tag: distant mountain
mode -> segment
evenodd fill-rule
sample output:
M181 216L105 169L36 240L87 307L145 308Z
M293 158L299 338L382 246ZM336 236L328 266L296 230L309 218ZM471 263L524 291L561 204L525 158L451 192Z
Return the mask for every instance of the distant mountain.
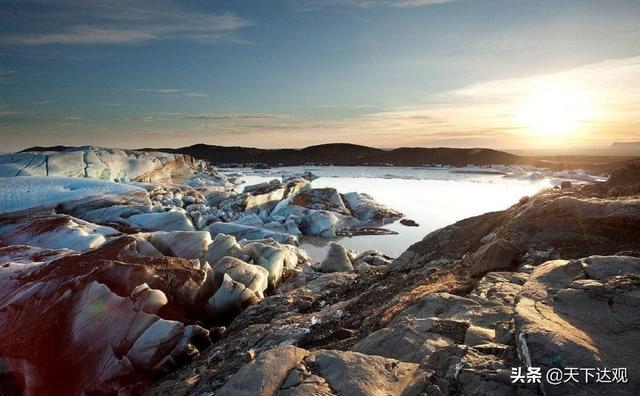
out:
M230 164L265 164L269 166L289 166L310 164L359 165L381 165L414 166L440 164L456 166L502 164L509 165L513 164L530 165L555 169L581 169L608 173L613 170L640 163L638 156L597 156L575 155L540 156L520 156L497 150L482 148L465 149L461 148L432 148L408 147L389 150L385 150L353 144L334 143L312 146L301 149L264 149L235 146L231 147L201 144L178 148L144 148L137 151L153 151L188 155L198 159L206 160L215 165ZM32 147L22 151L64 151L74 148L65 146L54 146L50 147Z
M214 146L202 144L179 148L144 148L143 151L159 151L163 152L187 154L199 159L204 159L216 164L248 164L263 163L270 166L287 165L320 164L349 165L381 165L388 164L400 166L416 166L428 164L442 164L460 166L471 164L476 165L501 164L525 164L532 163L531 159L495 150L480 148L471 149L449 148L402 148L387 150L352 144L333 143L312 146L301 149L264 149L237 147Z

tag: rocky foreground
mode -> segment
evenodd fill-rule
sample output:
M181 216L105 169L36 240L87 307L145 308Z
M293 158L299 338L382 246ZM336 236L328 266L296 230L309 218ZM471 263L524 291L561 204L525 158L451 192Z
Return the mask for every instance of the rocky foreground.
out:
M152 382L198 355L221 333L220 326L227 325L247 307L273 294L305 284L306 273L316 277L323 271L354 270L346 251L336 244L329 258L313 269L305 252L295 246L303 235L327 237L373 227L403 216L361 193L339 194L334 188L311 189L308 174L246 187L243 192L235 192L237 182L194 160L161 153L141 153L89 147L63 153L43 152L2 156L0 169L7 177L0 178L0 327L0 394L25 394L139 393ZM348 252L357 263L389 264L389 258L372 251L361 255Z
M640 348L635 341L640 331L640 169L615 172L607 182L544 191L503 211L470 218L431 233L394 260L374 250L360 253L332 244L324 261L314 264L296 244L305 235L326 237L357 232L403 217L365 194L341 194L333 189L312 189L309 174L247 187L240 193L235 191L236 182L204 164L173 167L151 160L155 167L140 174L124 166L122 183L87 178L87 173L73 173L79 178L13 175L1 180L0 195L0 384L1 394L163 394L270 395L567 394L636 394L640 386ZM593 377L551 385L545 376L550 369L593 368ZM531 368L540 368L542 381L513 381L513 371L525 373ZM610 369L608 383L595 378L604 369ZM88 162L66 165L70 171ZM141 154L125 152L127 158Z
M614 173L608 182L545 191L533 197L526 197L508 210L470 218L431 233L387 266L358 266L354 271L306 276L304 285L270 296L245 311L217 334L213 346L191 363L153 386L147 394L286 395L383 395L454 394L469 395L598 394L635 395L640 388L640 348L636 340L640 331L640 169L630 169ZM559 384L550 383L546 376L549 371L561 369L564 375L581 367L580 376L565 375ZM528 368L540 368L541 380L518 380L511 373L527 373Z

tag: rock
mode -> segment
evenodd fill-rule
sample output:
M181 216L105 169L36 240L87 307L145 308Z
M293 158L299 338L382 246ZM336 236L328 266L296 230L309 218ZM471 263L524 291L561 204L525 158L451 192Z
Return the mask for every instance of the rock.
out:
M290 372L276 395L279 396L302 396L306 395L329 396L333 396L334 393L325 379L315 374L303 364L298 364Z
M351 215L355 217L366 224L376 224L380 223L384 224L392 222L402 217L401 213L391 209L375 201L373 197L368 194L353 192L342 195L350 211Z
M268 212L272 210L280 201L308 187L309 181L305 179L291 179L283 183L279 180L275 179L269 182L263 183L257 185L245 187L243 194L245 195L244 210L248 212L258 212L256 211Z
M399 233L389 229L380 227L375 227L357 226L359 227L341 228L334 233L339 236L346 236L350 237L354 236L373 235L396 235Z
M256 240L271 238L280 243L298 245L298 237L287 233L282 230L271 230L265 227L246 226L241 224L216 222L210 225L207 230L213 235L221 233L234 236L239 239Z
M218 187L223 189L230 190L233 188L233 184L229 182L228 178L224 174L214 171L209 171L205 172L199 172L194 174L188 178L185 182L185 184L191 187L198 189L204 190ZM190 199L184 201L189 203Z
M342 195L332 188L302 190L289 199L283 200L276 205L271 213L271 218L282 217L294 217L300 219L298 225L303 234L330 238L340 234L345 236L347 232L358 234L369 235L368 229L364 226L370 223L378 223L401 217L399 213L391 210L377 203L369 196L355 193ZM353 207L345 204L343 197L351 199Z
M70 249L47 249L24 245L18 245L2 246L0 243L0 263L29 264L38 264L47 263L69 255L79 254L75 251Z
M120 235L118 231L109 227L99 226L67 215L55 215L37 216L26 216L10 217L0 220L0 240L7 244L19 245L23 244L48 249L69 249L79 251L85 251L99 247L112 237Z
M303 190L292 197L290 204L314 210L322 210L334 212L347 216L352 215L346 207L339 193L333 188L317 188L315 189Z
M419 224L413 220L409 219L401 219L400 222L403 225L413 227L419 227Z
M471 275L474 276L482 274L491 271L509 268L516 256L517 250L515 246L507 240L499 239L484 246L477 251L471 258L469 266Z
M130 392L139 388L142 374L157 375L173 367L175 361L184 360L198 353L199 340L207 335L207 331L199 327L161 318L156 314L168 307L176 317L188 317L185 307L195 294L204 279L203 273L185 260L174 258L141 257L136 251L134 237L122 237L106 243L94 250L78 255L68 255L44 264L34 265L17 264L0 267L0 281L3 285L0 295L0 329L5 336L0 343L1 355L15 357L26 364L9 365L11 378L29 378L23 385L22 391L32 394L48 393L75 394L98 392ZM41 354L54 349L56 354ZM29 349L24 347L25 340L29 341Z
M419 363L427 358L437 350L454 344L455 340L446 335L440 334L438 326L441 322L436 319L418 319L412 317L391 326L383 328L362 339L351 348L352 351L395 359L405 362ZM459 325L462 331L466 330L466 326L461 323Z
M212 297L207 302L205 309L210 317L226 317L237 314L243 310L247 306L257 303L262 297L257 294L252 290L241 283L233 280L228 274L224 273L222 280L218 288Z
M257 358L242 368L227 381L223 387L216 392L216 396L251 396L255 395L268 396L274 395L286 378L290 370L304 358L309 354L306 350L292 346L283 346L260 353Z
M560 183L560 187L563 189L567 189L572 187L572 183L569 181L563 181Z
M165 212L147 213L135 215L128 218L128 219L133 225L146 230L153 231L197 231L191 220L183 209L172 209Z
M135 288L129 297L135 302L137 308L147 313L156 314L161 307L165 306L168 302L166 295L160 290L151 289L145 282Z
M268 283L269 272L264 268L260 266L249 264L239 259L232 257L222 257L213 268L213 283L218 290L224 282L225 275L236 282L241 284L253 292L258 299L262 299L264 290L266 290Z
M418 369L418 365L375 356L366 355L354 352L332 351L318 351L315 356L319 374L340 394L359 395L401 395L414 378Z
M221 233L218 233L211 244L207 247L207 252L202 259L214 266L222 257L227 256L241 258L245 255L240 246L237 242L235 237Z
M280 282L285 266L285 259L289 258L283 250L257 242L253 242L244 246L242 251L252 259L254 263L263 267L269 272L269 284L273 289ZM288 268L295 267L297 264L297 256L295 259L295 263L286 263Z
M359 254L353 258L352 262L354 267L358 267L363 264L366 264L374 266L378 266L387 265L391 262L391 258L383 254L382 252L374 250L370 250Z
M209 245L212 244L210 232L202 231L180 231L166 232L161 231L152 233L141 233L136 235L136 237L145 239L151 243L158 251L167 256L173 256L188 259L198 259L207 253Z
M327 255L320 265L319 269L323 272L346 272L353 271L354 269L352 264L348 257L346 249L337 243L331 242L329 246Z
M345 228L349 228L359 223L358 220L350 216L345 216L332 212L320 210L314 210L316 211L311 211L302 217L302 221L300 225L300 229L304 235L318 236L328 238L334 237L337 235L337 231Z
M600 393L631 394L640 384L640 364L637 358L640 349L635 341L639 335L636 324L640 319L640 300L637 296L640 291L640 259L610 256L590 258L574 261L557 260L545 263L536 268L526 283L516 306L515 323L516 340L519 352L526 364L542 368L543 378L548 369L559 367L598 368L627 368L628 382L624 383L568 382L553 386L543 384L545 392L550 395L575 394L596 394ZM614 373L609 372L612 379Z
M208 204L212 206L216 206L222 202L230 199L237 195L234 191L212 191L207 193L205 197Z

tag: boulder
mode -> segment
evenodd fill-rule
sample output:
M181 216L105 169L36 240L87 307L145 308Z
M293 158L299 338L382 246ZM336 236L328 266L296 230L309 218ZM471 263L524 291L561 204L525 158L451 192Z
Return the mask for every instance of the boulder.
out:
M257 240L269 238L272 238L280 243L298 245L298 240L297 236L289 234L280 229L276 230L265 227L246 226L241 224L216 222L210 225L207 229L212 235L216 235L220 233L232 235L238 239Z
M198 259L207 253L209 245L212 243L210 233L205 231L180 231L168 232L161 231L150 233L141 233L136 235L137 238L142 238L150 242L158 251L167 256L173 256L188 259Z
M504 239L499 239L484 246L474 253L470 260L469 271L472 276L476 276L487 272L509 268L516 256L517 250L515 246L510 242Z
M353 266L348 256L346 249L342 246L336 243L330 242L328 250L327 255L320 265L319 269L323 272L348 272L354 270Z
M281 249L258 242L253 242L246 245L242 248L243 252L249 256L254 263L261 266L267 270L269 274L269 286L273 288L280 282L285 266L288 268L295 267L297 263L297 256L296 259L296 264L288 263L285 265L285 259L292 257L286 255L284 251Z
M224 273L222 280L213 296L207 302L205 308L208 315L213 318L217 316L226 317L239 313L246 307L256 303L262 299L262 296L239 282L234 281L228 274Z
M403 214L387 207L386 206L375 201L373 197L364 193L351 192L342 195L349 209L350 214L366 224L383 224L395 221L403 216Z
M146 213L130 216L128 219L131 224L142 229L150 231L197 231L191 220L184 209L175 208L168 211L162 212Z
M240 246L237 242L234 236L218 233L215 237L212 243L208 246L206 254L203 257L204 260L215 266L219 259L226 256L241 258L245 255Z
M300 215L301 219L300 229L304 235L318 236L328 238L336 237L339 230L352 227L360 224L358 220L350 216L346 216L341 214L323 210L312 210Z
M350 211L346 207L340 195L335 188L315 188L301 191L291 198L290 204L314 210L322 210L334 212L347 216L351 215Z
M264 291L268 285L269 272L264 268L260 266L249 264L239 259L232 257L222 257L213 268L213 280L215 287L219 289L224 282L225 277L229 277L232 280L242 285L252 291L258 299L262 299Z
M419 224L413 220L409 219L401 219L400 222L403 225L411 227L419 227Z
M332 350L324 350L316 353L315 358L317 369L321 376L327 380L331 387L341 394L369 396L401 395L412 381L418 370L418 364L406 363L377 356L366 355L354 352L347 352Z
M258 355L256 359L243 367L228 380L223 387L216 391L216 396L270 396L275 394L284 382L290 370L310 353L306 350L292 346L282 346L265 351Z

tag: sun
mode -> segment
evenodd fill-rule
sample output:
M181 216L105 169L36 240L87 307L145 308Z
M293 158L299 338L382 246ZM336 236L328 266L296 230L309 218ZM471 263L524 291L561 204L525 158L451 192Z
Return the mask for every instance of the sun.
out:
M528 132L538 136L559 137L567 137L578 132L582 123L590 119L593 112L593 105L592 101L587 93L571 86L564 86L559 84L554 86L538 86L530 92L516 110L515 118L517 123L525 128Z

